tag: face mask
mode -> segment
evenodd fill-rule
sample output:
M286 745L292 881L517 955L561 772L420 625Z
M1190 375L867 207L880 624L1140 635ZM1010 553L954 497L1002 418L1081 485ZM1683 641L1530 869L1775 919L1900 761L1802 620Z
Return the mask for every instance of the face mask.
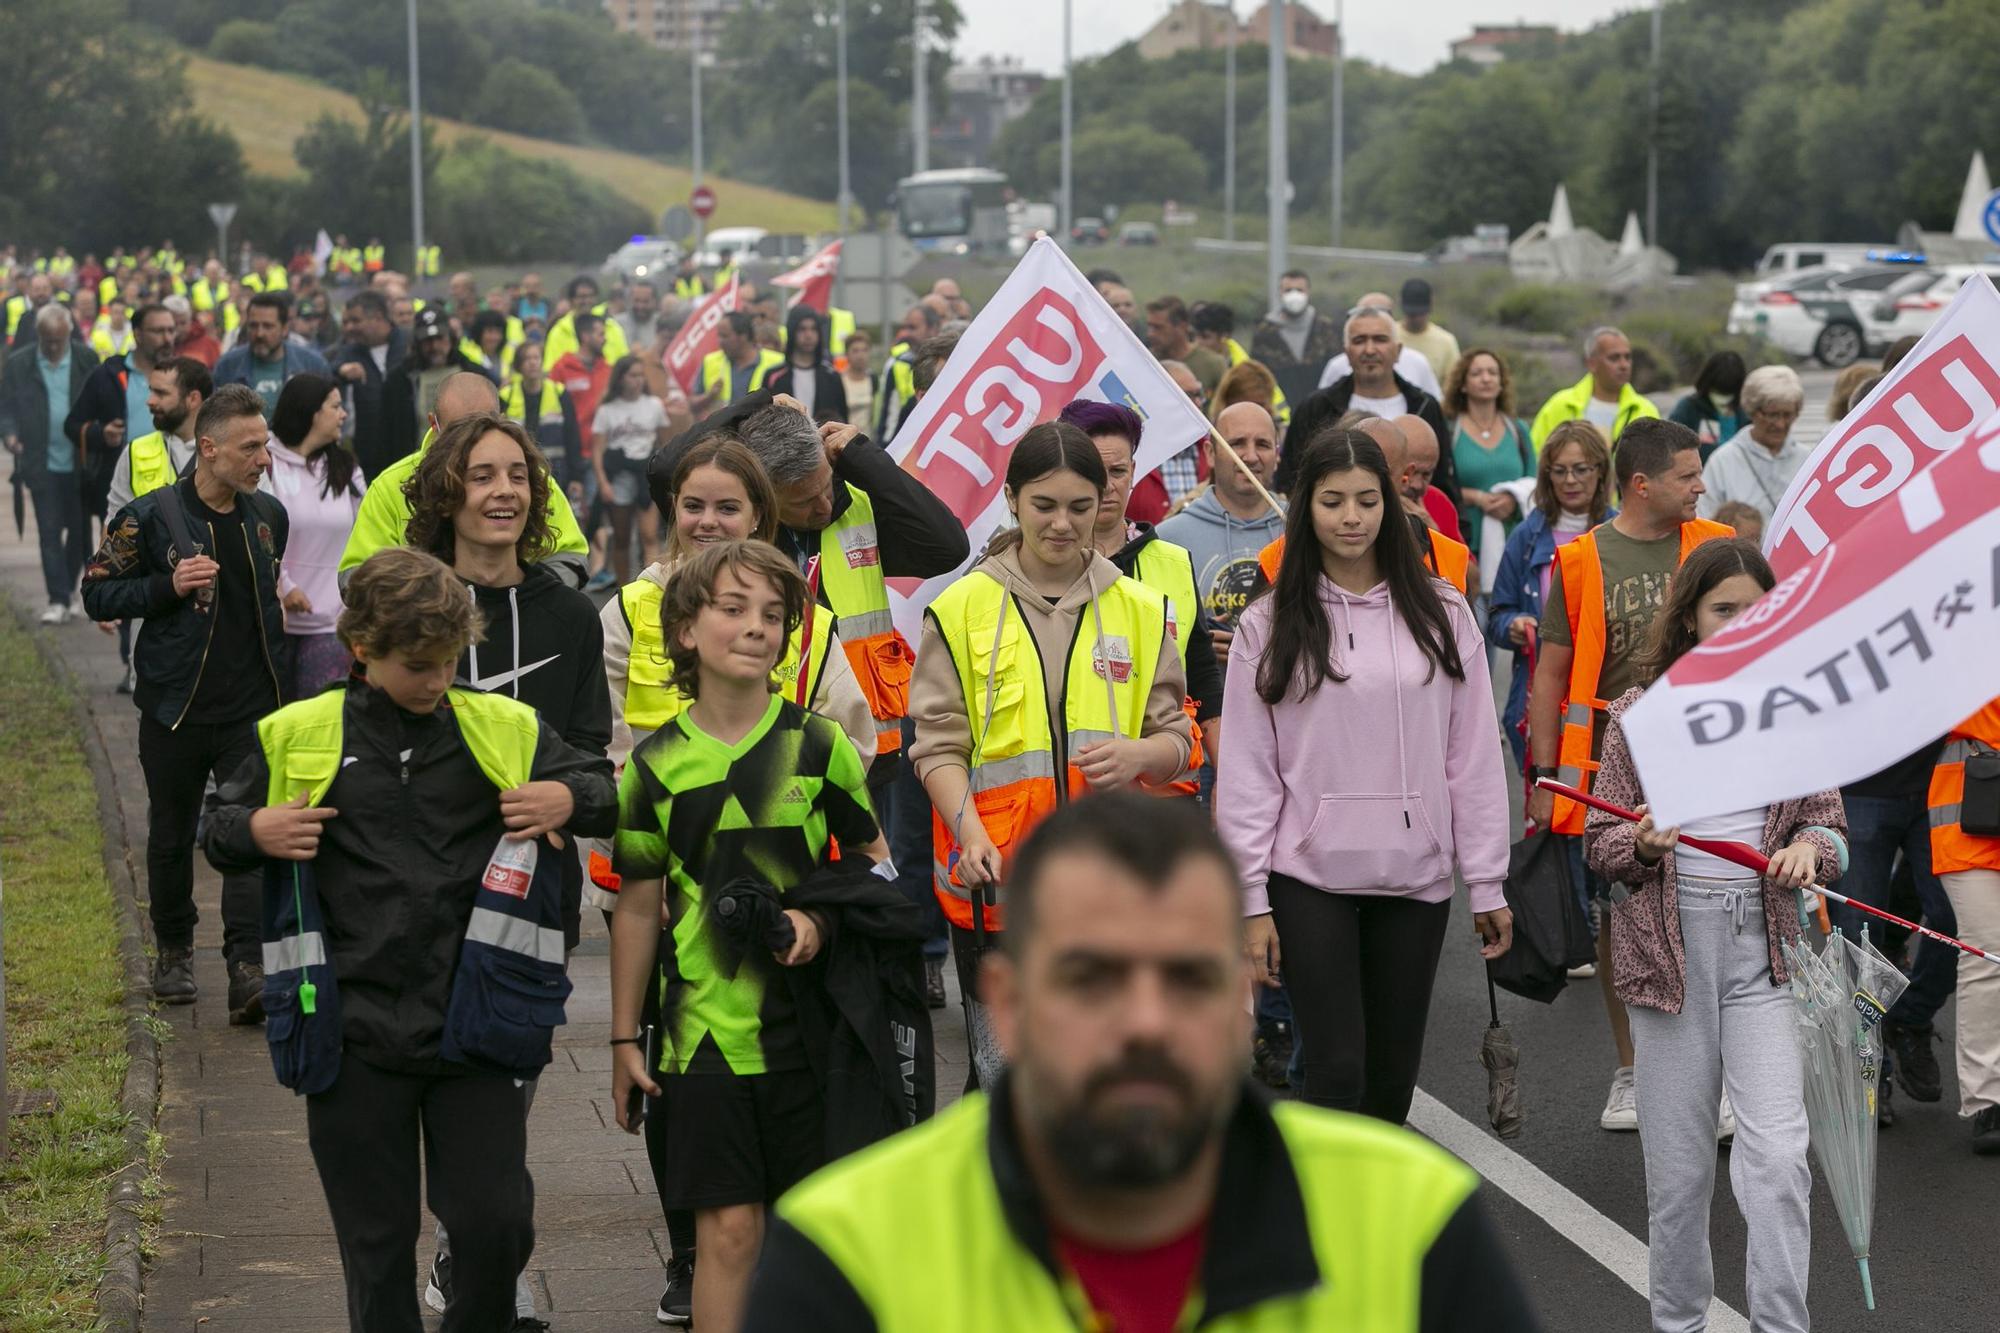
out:
M1282 292L1279 303L1282 310L1288 314L1297 315L1304 311L1308 302L1307 292L1295 289Z
M1712 402L1717 409L1725 411L1729 410L1734 400L1732 395L1721 393L1714 393L1710 395Z

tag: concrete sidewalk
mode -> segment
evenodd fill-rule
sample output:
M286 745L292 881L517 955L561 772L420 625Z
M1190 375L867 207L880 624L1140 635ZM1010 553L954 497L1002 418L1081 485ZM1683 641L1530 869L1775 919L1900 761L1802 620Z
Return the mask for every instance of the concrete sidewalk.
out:
M163 1224L145 1278L145 1331L205 1333L255 1329L268 1333L322 1333L347 1326L338 1252L306 1140L304 1103L275 1083L261 1030L227 1025L219 911L220 877L197 856L196 1005L156 1010L171 1031L162 1048ZM583 942L571 965L575 991L530 1116L529 1159L535 1178L537 1243L529 1274L540 1314L562 1333L652 1329L669 1245L641 1141L616 1130L610 1101L608 942L601 918L586 912ZM120 671L115 639L82 620L48 632L80 686L94 735L85 739L117 806L107 823L124 831L124 857L144 902L147 801L137 758L137 710L114 690ZM0 576L19 605L36 614L44 604L32 519L26 539L0 533ZM964 1035L953 984L953 1005L937 1013L940 1099L954 1098L965 1080ZM424 1217L418 1281L429 1261L431 1221Z

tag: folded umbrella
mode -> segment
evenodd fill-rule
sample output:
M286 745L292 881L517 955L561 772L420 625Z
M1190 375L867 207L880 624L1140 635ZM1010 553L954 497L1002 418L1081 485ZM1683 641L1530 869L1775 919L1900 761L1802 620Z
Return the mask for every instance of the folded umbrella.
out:
M1487 982L1491 1018L1482 1040L1480 1059L1488 1074L1488 1118L1499 1137L1509 1139L1519 1136L1524 1120L1518 1083L1519 1049L1510 1031L1499 1020L1495 983L1489 971Z

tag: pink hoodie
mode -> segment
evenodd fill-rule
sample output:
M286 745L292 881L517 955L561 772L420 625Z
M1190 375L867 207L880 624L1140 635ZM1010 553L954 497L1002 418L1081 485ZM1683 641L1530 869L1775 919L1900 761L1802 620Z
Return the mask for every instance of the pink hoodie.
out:
M1246 886L1245 915L1268 913L1267 879L1275 871L1328 891L1444 901L1452 895L1454 863L1467 881L1475 913L1501 908L1509 855L1509 812L1505 772L1483 637L1467 604L1455 590L1440 587L1466 676L1460 683L1439 671L1425 684L1431 664L1391 605L1386 583L1355 597L1322 576L1318 587L1332 623L1335 666L1349 679L1325 683L1303 700L1290 694L1274 708L1256 694L1257 668L1270 634L1272 599L1264 596L1243 613L1231 649L1225 685L1223 738L1215 798L1218 830L1235 857Z

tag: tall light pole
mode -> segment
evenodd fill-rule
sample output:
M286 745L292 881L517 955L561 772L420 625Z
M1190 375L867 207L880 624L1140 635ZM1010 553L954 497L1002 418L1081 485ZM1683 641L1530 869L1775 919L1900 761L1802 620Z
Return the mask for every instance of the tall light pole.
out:
M1269 106L1267 116L1269 130L1267 153L1267 296L1275 303L1281 275L1288 266L1287 259L1289 201L1286 66L1285 0L1270 0L1266 8L1267 21Z
M1230 0L1227 10L1228 25L1225 68L1224 162L1224 242L1233 242L1235 238L1236 186L1236 65L1238 26L1234 11L1234 0Z
M1059 244L1067 244L1071 238L1073 218L1073 198L1072 151L1073 119L1072 0L1063 0L1063 83L1061 100Z
M407 0L408 74L410 107L409 116L411 182L411 205L413 236L412 277L422 277L422 256L425 234L424 191L420 98L418 33L416 0Z
M925 41L925 0L915 0L912 44L913 48L913 73L914 81L912 105L913 172L920 173L928 170L928 102Z
M1332 159L1331 182L1331 224L1332 246L1337 249L1342 245L1344 212L1344 97L1343 80L1345 57L1344 0L1335 0L1335 36L1332 78Z
M1649 123L1646 191L1647 207L1646 242L1653 246L1659 246L1658 221L1658 138L1659 126L1661 31L1662 15L1661 0L1654 0L1651 18L1651 62L1649 72Z
M704 171L703 115L701 34L702 12L698 4L690 4L686 11L688 18L687 36L691 62L691 191L703 185ZM696 251L700 250L706 232L706 219L696 217Z
M838 170L838 232L844 248L850 225L850 171L848 103L848 58L847 0L839 0L837 15L838 27L836 53ZM845 309L845 262L836 267L834 303Z

